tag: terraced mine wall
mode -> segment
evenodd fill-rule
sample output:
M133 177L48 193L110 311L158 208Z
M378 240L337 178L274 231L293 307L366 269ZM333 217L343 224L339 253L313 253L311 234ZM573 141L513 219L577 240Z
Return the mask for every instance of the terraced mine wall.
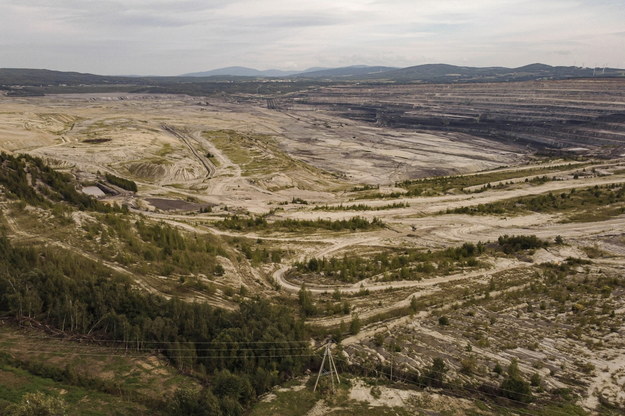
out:
M459 132L512 144L539 149L547 148L576 150L581 147L593 153L609 156L617 156L625 152L625 80L568 80L555 81L508 83L441 85L358 85L326 87L299 95L288 105L295 110L300 106L314 107L348 119L368 122L380 126L401 129Z

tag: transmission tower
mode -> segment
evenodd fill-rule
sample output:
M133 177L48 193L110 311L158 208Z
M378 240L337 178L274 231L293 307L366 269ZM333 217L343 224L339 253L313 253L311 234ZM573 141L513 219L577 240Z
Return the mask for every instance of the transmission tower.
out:
M323 376L329 375L331 380L332 386L332 391L335 391L335 378L338 385L340 382L338 372L335 365L331 350L332 341L328 341L325 345L325 349L323 358L315 384L313 391L316 391L319 381L320 377ZM327 361L328 370L325 369Z

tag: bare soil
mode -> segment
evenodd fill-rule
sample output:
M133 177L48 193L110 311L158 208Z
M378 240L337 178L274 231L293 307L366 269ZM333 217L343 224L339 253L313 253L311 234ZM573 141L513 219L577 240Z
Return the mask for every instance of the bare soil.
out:
M560 235L566 244L516 256L488 258L486 268L417 280L380 282L373 278L350 285L324 280L309 282L307 287L318 302L328 300L337 288L351 302L349 315L330 314L309 318L309 324L332 330L358 316L366 325L342 341L347 361L380 368L396 361L398 371L423 371L435 357L443 358L450 370L448 378L476 390L481 385L499 386L502 378L491 371L497 362L504 366L516 357L526 378L538 372L544 390L535 394L546 401L550 390L569 387L582 407L597 412L604 401L625 409L623 345L625 309L623 288L616 284L599 294L578 289L588 282L622 281L625 268L625 214L600 221L564 223L562 213L534 213L514 215L442 215L446 210L550 192L557 194L584 187L625 183L622 113L625 107L620 84L567 81L504 85L370 87L366 86L328 87L282 97L276 111L255 97L208 97L200 101L186 96L96 94L17 98L0 96L0 150L40 155L55 167L72 173L87 186L107 172L135 181L140 190L97 197L113 202L126 203L138 213L194 233L211 233L285 251L280 263L259 265L219 259L226 271L214 295L198 292L187 298L232 308L237 305L225 295L227 288L270 296L280 293L296 297L302 282L289 280L287 273L294 261L362 252L370 248L441 248L495 240L502 235L535 235L551 242ZM365 184L382 184L380 191L397 191L395 181L432 175L471 173L504 167L521 171L512 184L475 193L452 191L440 196L385 199L359 199L353 188ZM314 230L306 232L240 231L216 229L214 222L231 215L266 215L267 220L381 218L387 227L365 232ZM574 179L575 168L559 174L562 179L534 186L521 169L560 164L570 160L539 160L530 150L558 145L569 150L556 156L589 155L587 173ZM570 268L560 285L570 291L563 300L553 299L545 262L562 267L571 257L586 262ZM34 239L67 247L96 260L96 255L23 229L6 216L14 239ZM158 291L160 277L139 275L111 262L108 266L131 276L144 290ZM364 211L313 211L316 205L363 204L372 208ZM354 400L374 401L359 384L352 392ZM412 315L404 312L413 298L423 303ZM382 399L395 403L397 392L383 391ZM405 207L381 210L374 208L391 203L405 203ZM437 324L441 315L451 318L448 327ZM326 412L322 401L311 412Z

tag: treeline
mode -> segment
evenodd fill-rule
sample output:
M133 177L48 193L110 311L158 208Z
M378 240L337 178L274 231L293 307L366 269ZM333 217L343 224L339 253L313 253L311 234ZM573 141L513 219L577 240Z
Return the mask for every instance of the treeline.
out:
M482 188L473 192L479 192L496 187L503 187L503 184L494 186L490 183L504 181L516 178L566 170L576 166L582 166L586 164L578 164L574 165L570 163L561 165L537 167L523 170L506 170L477 174L432 177L428 178L406 180L394 183L396 187L405 189L405 192L380 193L367 194L359 196L358 199L414 197L423 196L435 196L444 194L453 191L466 192L465 188L484 184ZM554 178L549 179L546 175L541 178L527 179L526 182L537 184L545 182Z
M28 155L9 155L3 152L0 156L0 184L4 187L6 195L11 199L17 199L34 206L51 208L59 203L64 202L81 210L88 210L102 212L127 212L127 207L122 207L107 205L83 193L76 190L74 180L70 175L56 171L46 165L42 159Z
M343 204L336 206L322 205L324 206L316 206L312 209L315 211L376 211L393 209L400 208L406 208L410 205L406 203L394 203L381 206L372 206L364 204L343 205Z
M517 213L526 211L539 212L563 212L577 209L587 211L597 208L603 208L607 205L616 203L625 202L625 186L618 184L610 184L603 186L597 186L580 190L572 189L570 191L557 194L550 192L546 194L516 198L508 200L474 206L468 206L452 209L448 209L445 213L477 215L484 214L498 214Z
M566 170L575 167L570 162L568 164L538 167L521 170L504 170L478 174L464 175L448 176L409 180L398 182L394 185L407 189L411 194L418 195L422 194L433 195L442 194L453 189L464 190L464 188L483 184L487 185L493 182L499 182L526 176L532 176L544 173ZM545 175L541 178L534 178L530 182L537 183L549 180ZM583 166L579 164L575 166ZM531 180L527 179L526 182Z
M493 189L502 189L506 187L514 184L516 182L510 181L506 182L501 182L495 185L493 185L489 182L478 189L473 191L465 191L471 193L481 193ZM537 176L532 178L533 179L525 178L525 182L534 185L540 185L546 183L550 181L554 181L561 180L554 176L550 177L545 175L541 176Z
M106 180L110 183L128 191L137 192L138 189L136 184L134 181L119 177L109 173L106 173L105 176Z
M291 232L303 230L318 229L322 229L334 231L351 230L367 230L380 228L384 227L384 223L380 219L376 218L369 220L358 216L349 219L339 220L327 220L323 219L309 220L296 220L290 219L278 220L270 223L263 217L242 217L235 215L216 223L216 226L220 228L241 231L269 230L272 231L287 231Z
M481 244L466 243L461 246L437 251L405 250L398 252L384 252L376 253L369 257L346 255L342 257L322 258L311 258L306 261L295 263L291 273L302 275L311 274L322 274L327 277L344 282L353 283L374 276L386 274L386 280L413 280L423 278L434 273L443 274L448 273L459 267L474 267L480 265L476 258L485 251L485 246Z
M305 343L306 333L303 323L295 319L289 310L258 299L242 303L239 311L232 312L213 308L205 304L189 303L143 292L133 288L129 280L97 263L67 252L47 247L17 247L12 245L6 237L0 236L0 313L7 316L32 318L69 333L90 335L97 338L117 341L115 345L131 348L160 350L178 368L192 372L205 380L207 385L203 397L214 397L216 409L212 414L239 415L256 397L273 385L301 372L308 362L309 354ZM184 391L174 401L175 411L177 400L184 402Z

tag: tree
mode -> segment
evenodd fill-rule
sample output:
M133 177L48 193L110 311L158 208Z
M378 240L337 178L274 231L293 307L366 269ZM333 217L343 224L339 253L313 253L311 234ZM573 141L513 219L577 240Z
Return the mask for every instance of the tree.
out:
M9 407L7 416L67 416L66 402L61 398L48 395L41 392L35 393L28 393L24 395L19 403Z
M176 391L170 403L169 412L170 415L207 416L221 416L222 414L218 400L210 390L206 389L200 391L184 388Z
M521 372L518 367L518 360L513 359L508 368L506 377L502 382L500 386L500 392L502 396L514 400L524 402L530 402L532 399L530 384L523 380Z
M226 397L230 397L236 402L246 405L254 398L255 392L248 378L236 375L227 370L222 370L216 374L213 381L214 385L213 389L216 395L222 400Z
M357 334L360 331L362 324L358 314L354 314L352 318L352 320L350 324L350 333L353 335Z
M303 315L307 317L314 315L316 313L316 309L313 302L312 295L310 291L306 289L305 285L302 286L298 294L299 302Z
M500 363L497 363L493 369L493 373L494 372L499 375L501 375L503 373L503 369Z
M448 369L444 362L442 358L436 357L438 358L434 358L432 365L426 373L425 378L425 384L435 387L441 387L444 382L444 376Z

